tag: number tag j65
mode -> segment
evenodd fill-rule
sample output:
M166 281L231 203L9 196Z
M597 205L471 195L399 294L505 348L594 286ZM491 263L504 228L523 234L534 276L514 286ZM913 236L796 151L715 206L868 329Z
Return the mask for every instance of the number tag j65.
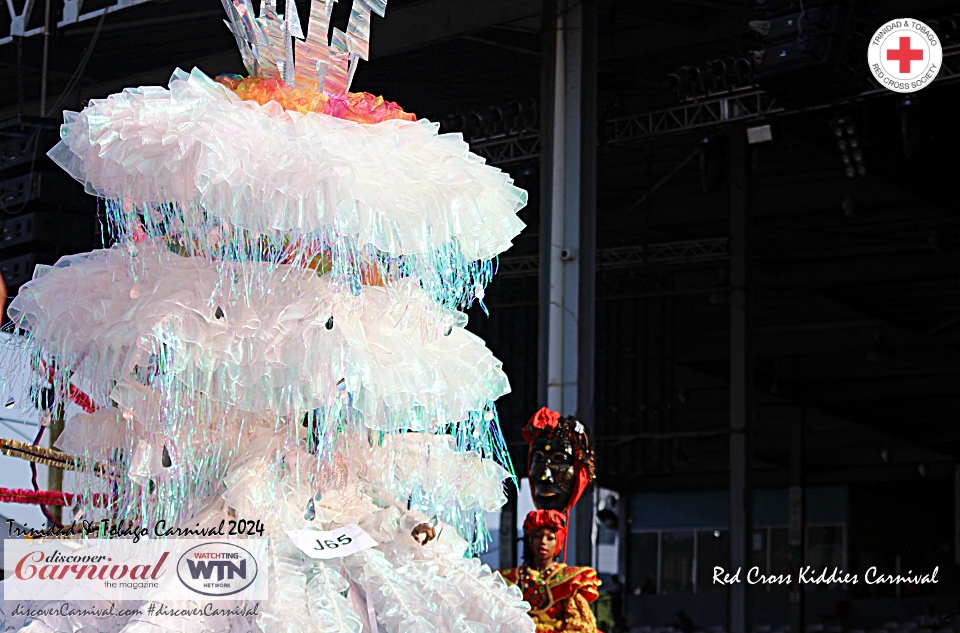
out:
M357 525L352 524L330 531L302 530L288 530L288 534L295 544L309 557L317 559L326 559L341 558L372 547L378 544L373 538Z

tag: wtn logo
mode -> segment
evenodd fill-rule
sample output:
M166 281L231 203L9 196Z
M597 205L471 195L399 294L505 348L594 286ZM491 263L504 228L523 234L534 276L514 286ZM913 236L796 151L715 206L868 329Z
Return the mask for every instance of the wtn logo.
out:
M189 560L186 561L191 576L193 580L199 580L201 577L205 580L211 580L214 570L216 570L216 576L215 580L220 581L227 579L232 580L238 577L245 580L247 577L247 560L242 560L237 564L231 561Z
M212 542L193 546L181 556L177 564L177 575L182 584L196 593L214 598L238 594L254 584L258 575L258 564L255 556L249 551L234 543Z

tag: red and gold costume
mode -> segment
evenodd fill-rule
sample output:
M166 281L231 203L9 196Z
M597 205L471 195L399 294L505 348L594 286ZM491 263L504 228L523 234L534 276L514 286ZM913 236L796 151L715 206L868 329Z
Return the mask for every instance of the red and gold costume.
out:
M599 597L598 587L600 583L595 570L589 567L573 567L559 562L555 562L542 572L527 565L498 571L507 582L519 586L525 599L531 606L529 613L536 622L536 633L562 633L569 632L598 633L596 619L589 605ZM553 510L537 510L528 514L523 526L525 537L537 529L545 527L555 530L557 542L557 556L565 546L567 536L566 517L560 512Z
M600 582L594 569L587 567L572 567L558 562L543 572L525 566L499 571L508 583L518 585L523 592L524 597L531 605L530 615L536 620L537 633L579 632L594 633L598 631L596 621L589 605L599 597L598 588Z

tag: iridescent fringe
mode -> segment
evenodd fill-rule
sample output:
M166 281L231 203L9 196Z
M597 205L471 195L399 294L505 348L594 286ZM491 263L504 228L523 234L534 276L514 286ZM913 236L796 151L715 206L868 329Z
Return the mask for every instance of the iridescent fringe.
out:
M190 208L187 215L178 203L150 204L134 204L128 200L105 200L108 233L117 241L125 244L131 256L131 274L137 278L136 244L149 241L165 240L170 250L208 262L261 262L272 266L259 266L257 274L270 277L273 267L288 266L306 276L328 274L335 285L354 295L359 295L363 285L379 285L390 289L401 279L413 278L443 307L467 310L476 299L486 312L483 302L486 287L492 280L495 271L494 260L473 261L466 258L454 240L431 252L404 256L394 256L360 244L346 231L336 226L304 234L278 231L272 234L252 232L222 224L205 215L201 207ZM223 268L222 284L227 300L254 300L270 287L257 281L240 285L234 275ZM289 272L289 282L297 283L296 274Z
M184 524L215 502L225 490L223 483L241 446L243 433L258 425L286 435L288 446L302 445L317 458L310 485L321 488L328 475L341 437L357 430L367 431L364 416L352 406L352 396L344 390L335 392L325 406L307 412L298 418L246 419L236 412L181 384L176 376L165 371L173 362L162 345L148 367L136 366L129 376L100 376L91 382L87 358L54 359L40 349L29 333L19 330L6 346L16 362L29 364L31 401L11 404L25 410L29 407L63 410L71 403L70 384L76 384L78 371L82 368L88 378L77 385L102 407L112 406L112 386L125 378L151 388L150 393L157 395L159 407L148 420L137 420L153 442L160 441L169 461L157 473L143 469L144 454L134 430L135 415L116 411L126 423L127 441L113 450L108 459L88 450L78 454L75 493L85 500L104 494L115 500L106 510L78 505L73 513L90 518L105 512L116 523L153 524L163 519L169 526ZM452 437L457 453L472 451L506 469L515 485L516 477L493 401L481 411L470 412L468 419L431 425L431 433ZM452 526L469 545L468 556L484 551L491 541L483 510L465 508L451 500L456 494L433 496L421 489L407 490L399 483L390 490L398 499L406 499L409 507ZM425 420L410 421L398 416L390 421L398 430L374 432L381 445L388 434L402 435L411 426L422 428ZM448 473L442 489L455 490L467 473ZM49 397L40 396L45 388L52 391ZM279 477L283 462L278 460L276 471ZM97 362L97 368L112 364Z

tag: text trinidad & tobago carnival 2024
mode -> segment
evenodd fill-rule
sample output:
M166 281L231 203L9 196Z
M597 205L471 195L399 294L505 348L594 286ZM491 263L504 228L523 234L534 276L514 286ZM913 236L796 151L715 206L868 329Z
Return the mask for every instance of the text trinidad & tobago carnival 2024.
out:
M95 535L101 538L131 538L135 544L142 539L175 537L180 538L192 537L197 538L218 537L244 535L249 536L262 536L264 529L261 520L222 520L218 525L204 528L197 527L168 527L166 521L160 519L152 528L142 525L129 524L121 525L112 524L107 520L74 522L59 527L31 528L27 526L20 527L8 519L8 535L12 537L24 537L35 539L60 537L80 534Z

